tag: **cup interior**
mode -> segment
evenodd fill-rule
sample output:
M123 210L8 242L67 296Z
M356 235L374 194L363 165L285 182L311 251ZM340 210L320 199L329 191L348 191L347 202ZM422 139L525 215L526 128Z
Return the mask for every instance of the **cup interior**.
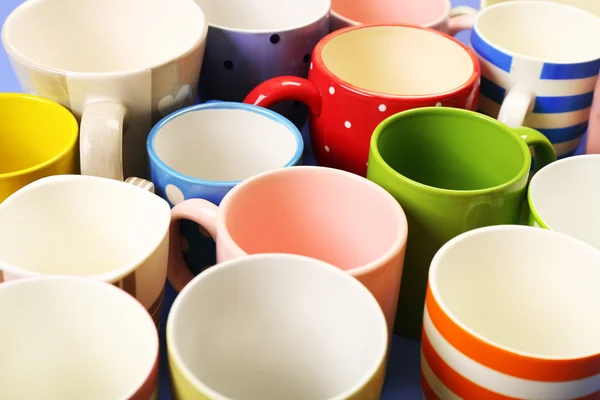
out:
M600 279L600 252L580 241L559 233L532 227L501 226L476 230L463 235L443 247L433 260L429 279L433 295L446 314L457 323L473 334L496 346L511 352L542 358L577 358L600 353L600 307L600 292L597 284Z
M42 165L62 156L75 146L78 134L78 125L73 115L66 109L59 105L37 97L21 95L9 95L0 95L0 175L16 172Z
M134 299L116 287L104 283L72 277L47 277L20 280L0 285L0 320L7 329L0 329L0 340L7 345L0 358L0 399L83 399L98 400L131 398L144 383L151 372L158 357L158 337L154 323L142 306Z
M331 0L308 0L302 1L262 0L258 2L243 0L194 0L203 10L210 26L228 30L236 30L268 33L302 28L314 23L328 15L331 5Z
M423 108L397 114L389 118L382 123L376 146L384 162L402 176L423 185L441 189L461 191L487 189L506 184L524 174L529 169L530 163L527 147L523 141L507 127L492 119L470 111L435 108Z
M191 1L174 0L167 3L160 0L114 0L92 1L68 0L34 0L19 7L8 17L3 29L3 41L6 48L29 62L46 68L70 72L89 73L107 73L150 68L161 65L179 57L194 48L206 33L206 25L202 11Z
M387 346L387 326L379 305L366 289L350 276L317 260L297 256L269 254L249 257L209 269L182 291L172 309L167 326L167 341L170 355L192 376L197 386L208 387L212 392L202 391L212 398L222 398L258 400L293 398L302 399L349 398L371 378L384 360Z
M163 199L132 185L108 179L86 176L63 175L44 178L26 186L13 194L0 205L0 260L15 268L30 274L60 274L90 276L101 276L108 281L114 281L131 271L153 253L167 235L170 221L170 207Z
M235 103L219 103L214 105L194 106L174 114L156 128L156 133L150 134L150 157L154 153L159 160L174 171L195 179L230 182L239 181L268 170L280 168L297 163L302 155L303 145L301 134L290 121L273 112L252 106Z
M600 37L600 26L597 17L579 9L555 2L537 1L511 1L491 6L481 11L475 21L474 28L483 39L504 52L556 63L577 63L595 60L600 58L600 50L595 46L589 44L589 37Z
M536 212L550 229L565 233L582 240L600 249L600 213L598 212L600 203L600 155L586 155L566 158L557 162L550 164L534 175L530 184L529 191L530 200Z
M287 253L304 255L322 260L346 270L350 270L376 263L393 251L406 234L407 227L402 211L396 201L379 187L363 178L338 170L316 167L292 167L262 175L248 184L238 186L228 199L221 215L232 240L247 254L268 253Z
M368 2L361 0L332 0L331 8L334 13L343 18L351 20L361 24L380 23L395 23L408 24L422 26L429 26L442 20L450 13L450 2L447 0L421 0L417 3L410 0L387 0L375 2Z
M475 72L475 60L469 50L461 45L458 41L434 31L408 26L360 26L331 36L322 49L321 55L324 65L334 76L360 89L392 95L400 95L413 96L439 94L455 90L468 82Z

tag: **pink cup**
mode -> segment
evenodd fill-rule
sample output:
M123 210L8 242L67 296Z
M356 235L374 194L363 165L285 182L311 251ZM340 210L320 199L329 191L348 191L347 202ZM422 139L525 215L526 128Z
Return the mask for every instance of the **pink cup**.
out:
M377 299L385 315L390 331L393 327L397 305L407 237L407 222L403 210L391 195L379 186L357 175L332 168L305 166L299 166L265 172L244 181L231 190L224 198L219 207L203 199L190 199L176 205L172 210L171 232L168 279L178 292L195 277L184 262L179 234L179 224L182 219L190 219L207 230L216 242L218 263L251 254L268 253L286 253L302 255L325 261L346 271L365 285Z
M434 29L452 35L464 30L471 29L477 10L467 6L461 6L452 8L450 0L380 0L376 1L360 0L332 0L330 30L334 31L349 26L376 23L394 23L415 25Z

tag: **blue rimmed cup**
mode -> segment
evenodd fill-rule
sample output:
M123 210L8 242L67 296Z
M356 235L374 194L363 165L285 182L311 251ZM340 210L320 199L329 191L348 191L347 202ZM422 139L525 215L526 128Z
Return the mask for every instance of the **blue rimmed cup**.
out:
M173 206L184 200L194 198L204 199L218 205L227 192L243 180L265 171L298 165L302 156L304 145L301 134L294 124L284 117L268 109L243 103L210 101L206 103L187 107L172 113L161 120L153 127L146 141L150 164L150 173L156 192ZM193 222L183 221L181 225L182 243L186 262L194 274L198 274L207 267L216 264L215 244L209 234Z

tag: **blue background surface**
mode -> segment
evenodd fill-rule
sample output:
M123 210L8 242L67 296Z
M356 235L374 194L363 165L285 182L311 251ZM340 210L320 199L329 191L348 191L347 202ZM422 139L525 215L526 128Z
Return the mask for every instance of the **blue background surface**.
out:
M420 351L419 342L402 338L396 335L393 339L386 381L382 400L422 400L420 385L419 365ZM164 331L168 312L176 294L168 283L165 293L164 309L161 321L160 337L161 335L160 400L170 400L171 398L166 358L166 348ZM21 92L18 82L11 68L3 48L0 48L0 92ZM8 14L16 7L24 1L21 0L0 0L0 21L4 21ZM453 6L468 5L477 8L480 0L452 0ZM469 32L462 32L457 35L458 40L468 43Z

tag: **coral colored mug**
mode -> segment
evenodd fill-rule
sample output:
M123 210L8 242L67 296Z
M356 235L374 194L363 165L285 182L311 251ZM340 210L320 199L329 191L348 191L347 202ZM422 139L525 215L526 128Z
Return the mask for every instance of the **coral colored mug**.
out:
M251 254L268 253L286 253L302 255L322 260L338 267L355 277L371 291L382 307L391 332L395 315L407 237L407 223L403 210L393 197L382 188L364 178L339 170L314 166L292 166L259 174L240 183L225 195L219 206L202 199L190 199L177 204L172 210L171 236L168 273L168 280L178 292L195 277L184 262L178 237L180 220L190 219L206 229L215 240L218 263Z
M330 26L333 31L349 26L373 23L396 23L416 25L434 29L453 35L463 30L472 29L473 17L478 11L467 6L452 7L450 0L388 0L373 2L361 0L332 0Z
M473 52L463 44L451 37L431 29L405 25L380 24L351 27L331 33L320 41L313 52L308 80L291 76L284 76L268 80L259 85L246 97L245 102L265 107L269 107L283 100L297 100L307 103L310 109L309 122L312 145L318 165L337 168L365 176L366 172L370 137L376 126L387 117L408 109L429 106L446 106L473 110L477 108L480 76L479 65Z

